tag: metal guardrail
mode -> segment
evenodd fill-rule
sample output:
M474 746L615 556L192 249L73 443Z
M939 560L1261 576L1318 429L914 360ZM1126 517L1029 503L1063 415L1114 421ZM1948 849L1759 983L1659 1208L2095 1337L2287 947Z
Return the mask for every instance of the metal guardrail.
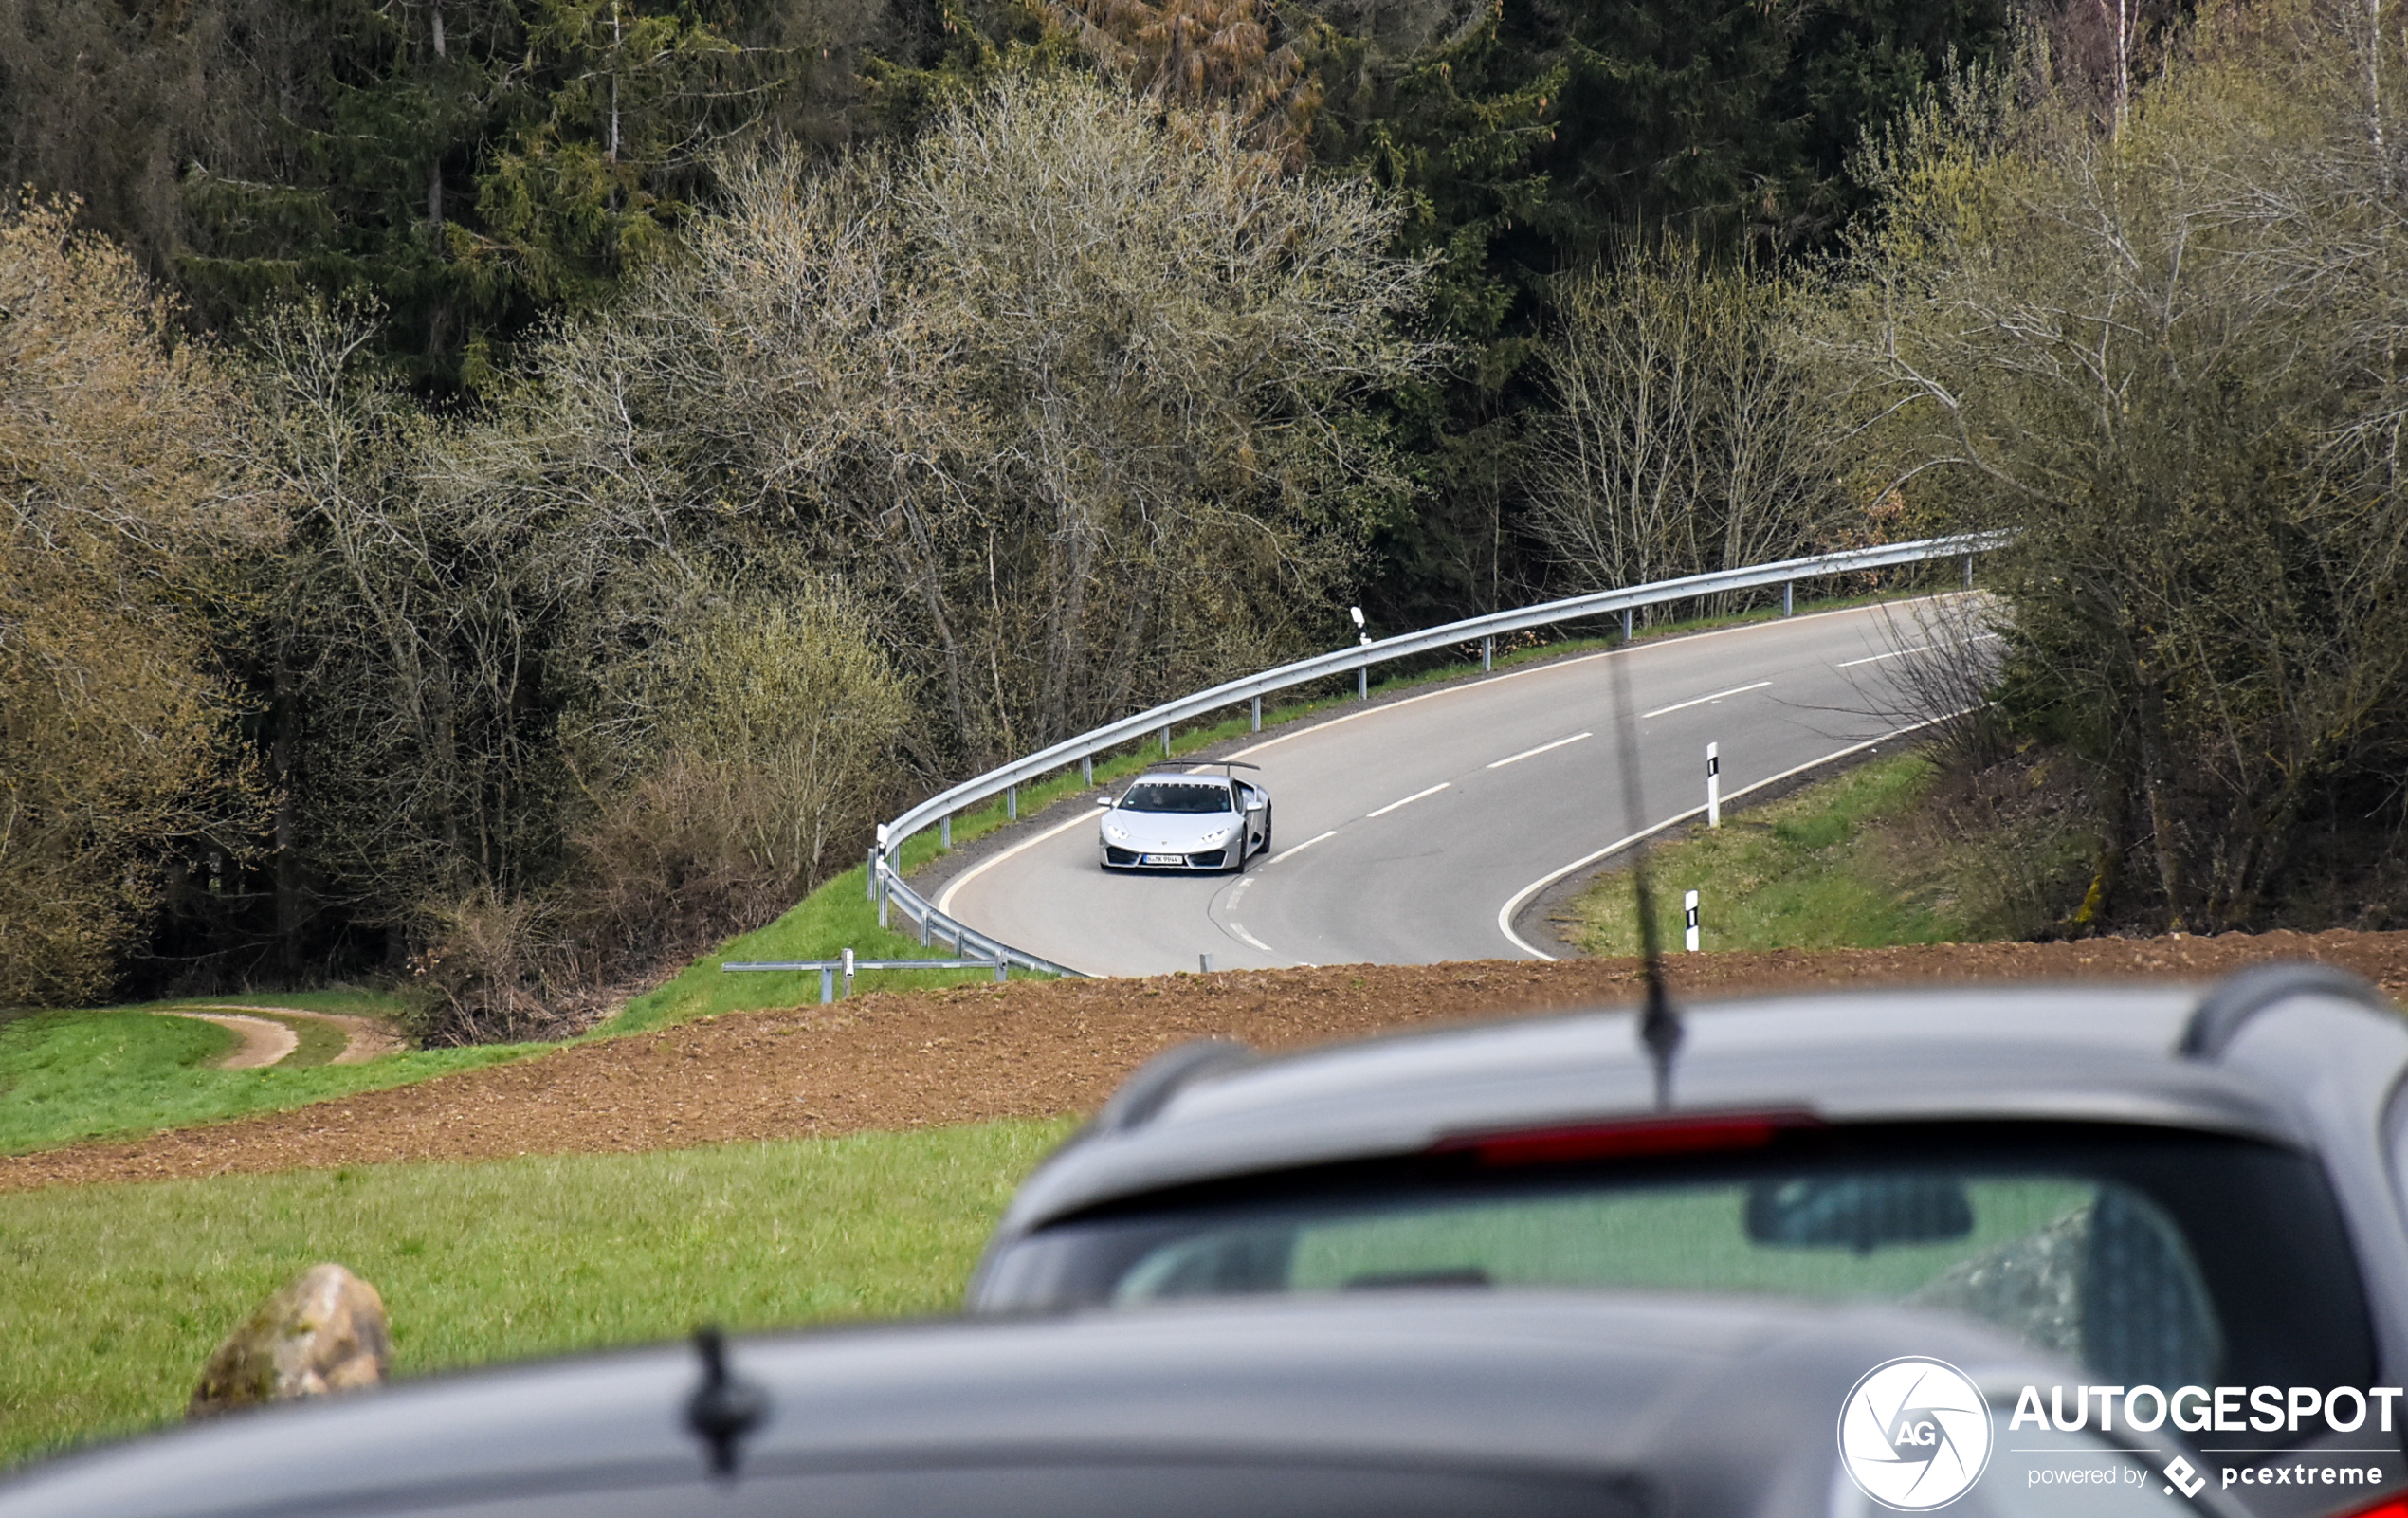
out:
M848 946L838 960L751 961L724 961L721 967L722 973L768 972L818 972L821 979L821 1004L826 1005L837 1000L836 976L842 973L844 997L849 997L857 970L992 969L998 983L1005 981L1010 961L998 957L925 960L860 960Z
M884 927L894 908L918 926L921 942L946 942L958 957L980 956L1048 975L1081 976L1079 972L1002 942L939 912L906 883L894 863L904 842L932 826L949 826L953 814L1004 793L1016 801L1016 787L1076 764L1090 771L1094 756L1160 732L1168 754L1170 728L1241 704L1251 704L1254 727L1260 731L1263 696L1386 662L1471 643L1482 644L1484 669L1491 666L1495 637L1543 626L1623 613L1626 638L1631 629L1630 613L1648 606L1775 585L1784 587L1784 611L1795 581L1962 557L1970 585L1973 556L2010 542L2012 533L1989 532L1880 545L1595 593L1478 616L1325 653L1223 683L1071 738L940 792L880 827L869 856L868 889ZM1359 690L1367 693L1367 676L1359 676Z

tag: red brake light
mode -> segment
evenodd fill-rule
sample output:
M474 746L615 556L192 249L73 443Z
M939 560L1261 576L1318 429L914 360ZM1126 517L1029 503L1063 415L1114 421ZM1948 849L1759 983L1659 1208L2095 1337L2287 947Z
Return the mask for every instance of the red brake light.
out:
M1431 1153L1469 1153L1485 1167L1560 1163L1610 1159L1646 1158L1760 1148L1770 1144L1780 1131L1822 1126L1820 1120L1804 1112L1714 1114L1633 1120L1456 1137L1440 1141ZM2406 1512L2381 1518L2408 1518Z

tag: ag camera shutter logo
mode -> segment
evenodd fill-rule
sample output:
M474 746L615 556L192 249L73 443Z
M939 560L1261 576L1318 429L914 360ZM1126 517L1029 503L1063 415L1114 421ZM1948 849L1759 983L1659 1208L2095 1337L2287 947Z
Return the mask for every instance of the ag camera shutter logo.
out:
M1946 1363L1922 1357L1902 1357L1880 1364L1861 1378L1846 1398L1838 1424L1838 1445L1843 1467L1859 1490L1876 1503L1901 1511L1924 1511L1946 1506L1967 1491L1983 1472L1992 1453L1994 1424L1986 1399L1969 1377Z

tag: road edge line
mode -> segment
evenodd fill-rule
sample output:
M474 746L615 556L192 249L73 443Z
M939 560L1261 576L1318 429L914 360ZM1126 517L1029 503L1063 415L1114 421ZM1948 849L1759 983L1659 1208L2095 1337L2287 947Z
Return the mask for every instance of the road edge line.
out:
M964 886L990 869L1084 822L1097 821L1099 810L1091 807L1085 812L995 853L966 869L947 883L933 905L938 912L951 916L951 905L957 892Z
M1555 870L1515 893L1499 910L1496 924L1507 941L1540 960L1555 963L1559 958L1531 945L1513 930L1510 919L1532 897L1569 875L1680 823L1704 814L1706 809L1701 805L1660 822ZM1929 718L1806 762L1724 796L1724 804L1813 769L1921 729L1964 715L1974 707Z

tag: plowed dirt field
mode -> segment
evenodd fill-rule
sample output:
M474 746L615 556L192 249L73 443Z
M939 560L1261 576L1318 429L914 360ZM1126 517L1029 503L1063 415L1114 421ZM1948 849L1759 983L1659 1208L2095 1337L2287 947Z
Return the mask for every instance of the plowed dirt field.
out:
M981 986L937 992L867 995L837 1005L722 1015L652 1034L574 1045L533 1059L258 1117L134 1140L0 1158L0 1190L395 1161L654 1149L1067 1113L1091 1108L1144 1057L1183 1039L1219 1033L1272 1049L1543 1009L1631 1003L1638 993L1634 960L1578 960L1556 962L1486 961L1423 967L1362 966ZM1696 999L1776 989L1950 981L2206 979L2243 964L2277 958L2312 958L2349 967L2408 999L2408 933L2330 933L1676 956L1669 966L1675 993Z

